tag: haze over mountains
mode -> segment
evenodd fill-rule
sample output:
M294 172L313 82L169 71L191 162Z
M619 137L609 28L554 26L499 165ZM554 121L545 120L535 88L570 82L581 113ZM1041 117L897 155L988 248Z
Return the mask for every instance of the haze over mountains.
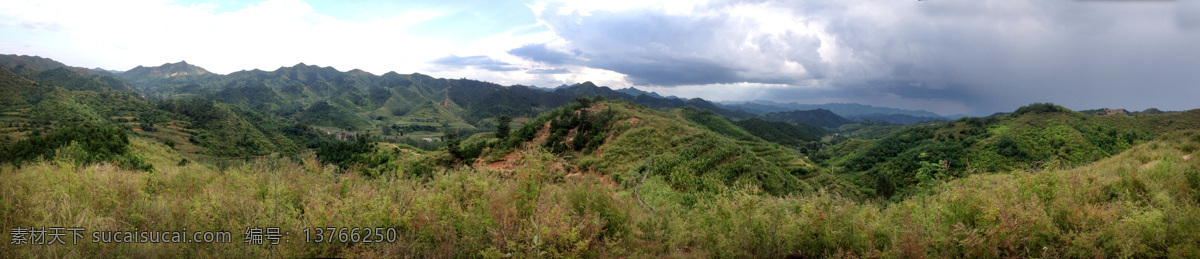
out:
M159 98L165 98L181 94L198 94L199 88L206 84L212 89L223 88L246 82L247 78L262 81L273 75L280 75L285 78L271 83L289 85L274 91L301 94L293 97L306 97L312 94L324 97L331 93L315 93L310 85L317 84L328 88L354 86L359 90L346 98L357 98L366 91L371 91L372 84L379 83L372 79L374 75L357 69L345 72L328 67L311 66L301 63L291 67L282 67L274 71L240 71L225 75L213 74L202 68L184 61L152 67L139 66L118 75L135 83L146 93ZM724 115L735 117L750 117L750 114L734 112L740 110L756 114L802 110L828 109L840 116L857 120L871 120L905 124L931 120L953 119L958 117L945 117L925 111L915 111L855 104L829 104L819 105L790 103L785 104L766 101L714 104L701 100L694 100L691 104L702 108L715 110ZM580 96L593 95L603 95L610 98L634 100L641 97L639 103L648 104L653 107L680 107L689 99L672 96L663 96L656 93L643 91L632 87L615 90L586 82L581 84L565 85L554 88L539 88L551 92L567 93ZM329 80L334 80L344 75L349 75L363 80L350 83L345 81L339 85L328 85ZM373 97L378 102L386 102L390 95L376 88ZM398 82L400 74L387 73L382 76L391 80L390 84L412 84L409 82ZM268 95L249 98L267 101L280 98L270 93L258 93ZM364 103L352 101L357 107ZM223 81L225 85L218 85L215 81ZM347 93L332 93L339 96ZM394 110L405 108L389 107ZM367 108L378 109L376 105ZM837 126L831 123L823 126ZM436 95L432 90L428 94Z

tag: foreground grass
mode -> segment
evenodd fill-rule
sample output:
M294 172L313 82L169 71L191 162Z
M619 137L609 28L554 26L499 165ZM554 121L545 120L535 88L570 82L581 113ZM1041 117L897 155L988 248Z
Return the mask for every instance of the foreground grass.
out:
M689 257L764 257L800 253L811 256L856 257L1200 257L1200 157L1191 157L1200 143L1200 133L1191 130L1140 145L1115 156L1075 169L976 175L930 186L925 193L894 204L863 203L820 191L812 195L781 197L767 196L753 186L726 188L701 196L675 191L662 176L651 176L637 188L649 207L641 205L631 194L634 186L614 184L604 176L564 171L563 161L540 150L520 151L524 162L511 172L492 172L468 167L444 171L425 178L367 178L320 165L310 156L302 161L264 160L222 170L203 164L178 165L180 158L164 146L134 139L134 152L145 154L157 170L150 173L124 170L108 165L77 166L67 161L50 161L0 170L0 225L5 233L0 257L319 257L323 256L370 257L532 257L657 257L665 255ZM91 244L91 230L136 230L219 230L233 232L233 244ZM367 244L305 244L302 229L312 227L395 227L398 231L396 242ZM31 227L84 227L90 235L78 245L12 245L8 233L12 228ZM276 245L248 245L242 242L246 227L278 227L291 233L289 242Z

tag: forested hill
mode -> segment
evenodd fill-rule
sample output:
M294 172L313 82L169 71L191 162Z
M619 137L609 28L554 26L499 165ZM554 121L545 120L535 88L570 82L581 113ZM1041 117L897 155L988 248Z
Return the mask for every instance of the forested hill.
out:
M68 66L53 60L36 56L12 55L0 55L0 65L15 74L44 85L53 85L62 87L69 90L86 90L101 91L108 89L132 93L137 92L131 85L106 72Z
M369 127L368 121L379 121L386 124L413 125L470 129L484 125L481 121L501 115L520 117L531 117L552 108L562 106L575 97L601 95L611 99L629 100L654 108L669 108L690 106L711 110L729 117L749 117L753 114L726 110L702 99L684 100L631 95L587 82L546 92L523 86L504 86L487 82L465 79L443 79L417 73L405 75L392 72L376 75L357 69L345 72L329 67L320 67L302 63L289 67L281 67L273 71L251 70L222 75L211 74L199 67L182 62L154 67L139 67L120 74L122 78L134 83L149 97L160 99L194 96L209 98L254 109L260 111L314 123L319 126L344 127L343 125L325 124L330 119L295 117L303 115L305 110L315 107L334 110L329 116L350 117L350 129Z
M812 157L817 163L833 168L836 172L856 178L855 182L883 197L900 197L918 192L922 185L938 179L957 177L984 172L1004 172L1014 170L1031 170L1072 168L1117 154L1139 143L1154 139L1166 133L1182 130L1200 128L1200 110L1135 116L1096 116L1072 111L1057 105L1039 103L1019 108L1014 113L993 115L985 118L964 118L931 126L917 126L895 131L880 138L847 140L825 149Z
M760 115L757 117L770 121L778 121L792 123L801 123L815 125L823 127L832 128L838 127L842 125L855 123L854 122L824 109L817 109L813 110L797 110L785 112L773 112Z
M797 110L808 111L819 109L828 110L837 115L853 121L876 121L897 124L910 124L929 121L958 119L961 115L943 116L923 110L909 110L885 107L879 107L854 103L801 104L795 103L782 103L760 100L744 102L728 101L719 103L720 107L732 110L744 111L760 115L785 113Z
M761 114L773 112L783 112L795 110L804 110L825 109L844 117L850 117L877 114L900 114L920 117L943 118L943 116L930 112L922 110L909 110L885 107L879 107L854 103L803 104L795 103L781 103L762 100L755 101L733 102L724 102L720 105L730 109L743 110L757 114Z
M5 55L0 57L0 115L0 150L4 151L0 161L15 162L55 156L56 149L68 146L75 140L86 149L106 151L86 155L82 160L90 161L107 157L122 157L124 148L129 142L124 138L128 133L160 141L190 154L203 154L228 157L265 155L273 153L295 153L309 140L293 135L289 136L286 129L297 125L286 123L273 116L237 106L204 99L186 98L164 101L146 100L122 80L103 71L69 67L44 58ZM139 164L133 161L121 162L133 167Z
M569 171L590 171L612 176L615 181L631 182L644 175L662 175L676 188L702 196L726 188L747 184L757 186L772 194L806 193L822 189L848 197L858 197L858 190L842 180L819 169L784 146L759 138L725 118L710 111L690 107L663 111L648 108L628 101L581 97L569 105L544 113L510 134L503 134L497 138L481 134L449 148L457 162L503 171L528 162L516 154L531 152L548 152L566 160Z
M935 117L915 116L903 114L881 114L877 113L875 114L871 114L852 116L845 117L848 119L856 121L878 121L899 124L911 124L930 121L941 121L948 120L943 117Z

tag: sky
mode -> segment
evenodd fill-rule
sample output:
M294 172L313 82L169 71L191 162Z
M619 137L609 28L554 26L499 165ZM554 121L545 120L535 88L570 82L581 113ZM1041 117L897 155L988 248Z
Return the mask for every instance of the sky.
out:
M0 0L0 54L38 55L74 66L124 71L140 65L151 66L184 61L221 74L253 69L271 70L300 63L382 74L391 71L545 87L589 81L614 88L633 87L662 94L718 101L763 100L804 103L856 103L950 114L984 115L1010 111L1033 102L1052 102L1075 110L1102 108L1189 110L1200 106L1200 0L1168 1L973 0L875 1L738 0L684 1L626 0L604 1L346 1L278 0L255 1L155 0L106 1Z

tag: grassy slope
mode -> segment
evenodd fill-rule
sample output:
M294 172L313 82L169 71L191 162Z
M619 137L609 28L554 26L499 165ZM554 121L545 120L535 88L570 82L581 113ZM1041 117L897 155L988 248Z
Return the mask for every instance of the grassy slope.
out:
M7 166L0 169L0 192L7 193L0 200L0 227L7 230L19 226L79 226L89 230L225 230L233 233L233 244L94 244L39 246L0 244L0 256L12 257L38 254L128 256L164 256L186 254L210 256L385 256L416 255L469 256L511 254L519 256L727 256L767 257L799 252L812 256L1057 257L1200 257L1196 244L1200 239L1200 178L1196 150L1200 143L1200 132L1188 130L1137 146L1112 157L1075 169L974 175L929 187L929 192L887 206L857 202L824 192L798 196L778 197L763 195L755 186L736 186L714 191L710 197L694 201L668 184L665 176L651 176L639 189L654 211L638 204L628 188L616 187L591 174L569 175L558 169L563 161L539 150L518 151L526 163L507 173L465 168L416 179L382 177L372 180L319 165L310 157L299 163L288 160L264 160L223 171L201 164L178 165L179 155L162 145L135 138L132 148L155 165L155 173L122 170L109 165L78 167L62 161L41 162L16 169ZM398 242L385 244L304 244L301 228L314 226L378 226L398 228ZM292 241L274 248L241 244L244 228L276 226L292 232ZM423 154L401 152L395 154L405 159L422 159Z
M913 126L892 132L878 139L846 141L818 153L816 160L831 167L833 171L847 175L867 192L894 199L917 190L921 179L920 170L958 176L982 172L1003 172L1017 169L1068 168L1079 166L1116 154L1132 146L1168 132L1200 127L1200 110L1161 114L1150 114L1135 116L1095 116L1069 111L1056 106L1035 104L1027 107L1044 107L1062 110L1049 112L1031 112L1019 115L1002 115L985 118L967 118L924 126ZM941 160L947 161L948 171L937 166Z
M573 105L547 113L518 131L517 136L523 131L531 143L554 150L556 146L568 150L562 156L580 167L582 171L592 171L611 176L616 182L631 185L643 176L648 169L652 175L665 175L674 188L699 195L728 186L743 184L760 186L769 193L778 194L811 192L824 186L849 196L856 196L857 188L847 188L843 181L816 168L784 147L756 138L717 114L691 109L676 109L665 112L646 108L626 101L609 101L595 104L586 109L590 115L585 121L591 121L609 126L592 126L592 130L569 126L572 115L577 114L581 107ZM483 154L484 163L496 163L508 150L502 149ZM602 140L599 148L575 148L593 138ZM585 141L575 142L581 131L587 132ZM605 113L611 114L609 119L601 119ZM474 145L468 141L465 145Z

